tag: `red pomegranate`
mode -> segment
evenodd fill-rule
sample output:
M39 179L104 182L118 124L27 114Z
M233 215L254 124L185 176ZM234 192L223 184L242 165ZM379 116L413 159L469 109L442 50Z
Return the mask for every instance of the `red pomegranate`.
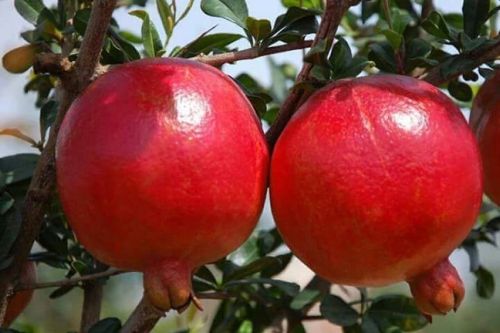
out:
M484 181L484 185L485 193L496 203L500 205L500 104L500 70L497 70L492 78L486 81L480 89L473 103L471 115L470 123L477 137L483 163Z
M34 290L32 289L30 290L20 291L11 296L8 300L8 303L3 323L3 327L9 327L14 320L22 313L31 300L33 295ZM35 263L31 261L28 261L22 266L19 279L19 284L23 285L32 284L36 282L36 270Z
M269 153L259 122L249 102L235 83L221 72L207 65L181 59L148 59L117 66L90 85L71 107L62 125L56 149L57 183L63 207L72 228L83 245L101 261L119 268L144 272L145 292L154 305L163 310L184 308L192 297L191 275L197 267L221 258L236 248L248 237L258 220L265 197Z
M317 92L301 107L285 129L276 145L271 164L271 204L276 223L285 241L296 255L321 276L335 283L358 286L380 286L403 280L408 281L419 308L426 314L444 313L458 306L464 294L462 282L447 257L466 236L474 223L481 203L481 167L475 140L458 108L436 88L420 80L396 75L377 75L362 78L338 81Z

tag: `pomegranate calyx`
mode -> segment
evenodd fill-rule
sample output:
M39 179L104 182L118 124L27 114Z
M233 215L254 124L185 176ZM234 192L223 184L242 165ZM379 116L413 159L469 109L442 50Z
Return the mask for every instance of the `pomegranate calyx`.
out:
M180 313L184 311L194 299L194 295L191 284L192 270L184 263L178 261L166 260L158 264L151 267L144 272L144 283L145 295L154 306L163 311L168 311L172 309L176 310ZM198 306L199 302L197 300L194 304Z
M465 290L462 281L455 268L448 259L444 259L427 271L407 281L410 286L411 292L415 300L417 307L426 315L445 315L451 310L456 311L460 305L464 297Z

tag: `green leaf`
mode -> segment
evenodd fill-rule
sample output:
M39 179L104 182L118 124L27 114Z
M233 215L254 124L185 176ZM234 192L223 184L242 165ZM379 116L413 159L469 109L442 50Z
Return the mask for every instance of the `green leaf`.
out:
M86 8L84 9L78 10L75 15L73 20L73 24L75 29L80 36L84 36L85 31L88 24L88 21L90 17L90 8Z
M39 118L40 126L40 134L43 142L45 138L48 128L51 127L55 120L57 113L58 104L55 100L51 100L49 101L43 105L40 111L40 120Z
M61 297L66 294L72 290L77 286L74 285L66 285L68 286L63 286L59 288L58 288L48 295L50 299L55 299Z
M11 251L11 248L17 237L19 233L21 225L21 218L20 209L22 204L22 200L18 201L14 202L14 209L7 209L4 215L0 215L0 266L0 270L5 268L9 266L13 257L8 257L8 255ZM9 204L7 201L7 207Z
M476 241L465 241L462 245L462 247L467 253L469 257L469 261L470 271L476 271L478 270L480 266L479 252Z
M399 48L403 40L403 35L391 29L386 29L381 32L386 36L386 37L391 46L394 50L399 50Z
M495 282L493 274L482 266L480 266L474 273L477 279L476 282L476 289L477 293L481 298L490 299L494 295L495 289Z
M317 81L322 82L322 84L324 84L331 79L331 71L329 67L321 65L315 65L311 68L310 75L310 76L316 80Z
M479 34L481 27L487 20L490 6L490 0L464 0L463 2L462 11L464 20L463 24L465 33L471 38L475 38Z
M217 281L211 270L206 266L202 266L196 271L195 275L215 285L217 285Z
M335 295L327 295L321 303L320 307L320 311L323 317L329 321L337 325L344 326L350 326L356 324L358 319L359 315L356 310L355 310L341 298Z
M404 331L412 331L420 329L427 325L428 321L415 306L413 299L400 295L386 295L375 298L367 312L370 317L378 323L387 324L401 328Z
M439 38L446 39L450 39L450 30L445 20L442 15L435 11L432 11L429 15L422 23L422 27L430 34Z
M126 41L135 44L140 44L142 43L142 39L141 36L139 36L129 31L121 30L117 32L120 37Z
M0 171L4 174L5 178L5 182L7 185L12 184L29 179L32 175L37 162L40 155L32 154L17 154L0 158Z
M201 8L204 13L210 16L219 17L223 18L232 22L236 24L245 29L246 29L246 22L248 15L248 9L245 0L201 0Z
M415 59L423 57L424 58L429 56L432 51L432 45L423 39L419 38L414 38L409 41L407 46L406 49L406 57L409 59Z
M348 43L345 39L340 36L337 36L337 41L334 45L329 60L332 66L332 70L334 74L340 71L344 68L349 65L352 60L352 53Z
M88 333L118 333L120 330L122 326L120 320L117 318L106 318L99 321L91 327Z
M255 284L270 285L275 287L279 289L288 295L293 297L297 295L300 290L300 286L297 284L284 281L266 278L252 278L250 279L236 280L228 282L224 286L225 289L230 288L241 285L250 284Z
M175 23L175 18L171 10L169 5L166 0L156 0L157 10L160 16L163 27L167 36L169 37L172 35Z
M318 290L314 290L304 289L304 290L300 292L297 296L295 296L290 304L291 309L296 310L300 310L306 306L314 303L318 300L322 293Z
M14 5L19 14L27 21L33 24L36 24L39 17L42 11L46 8L41 0L15 0Z
M413 20L412 18L407 11L396 8L392 8L391 12L392 12L391 16L392 20L392 28L397 34L402 35L403 35L406 29L406 28Z
M336 80L344 78L352 77L356 77L367 67L371 67L375 66L374 62L370 61L366 58L362 56L355 56L348 65L341 70L334 74L333 77Z
M269 267L280 264L279 260L273 257L262 257L234 271L230 274L224 276L224 280L227 281L238 280L254 274L259 272Z
M367 314L365 314L362 319L361 327L362 331L362 333L385 333L385 331L381 331L378 326L375 320L374 320Z
M237 333L253 333L253 325L252 321L248 320L244 320L239 327L237 331Z
M0 195L0 215L2 215L6 213L14 204L15 201L14 200L10 194L4 191Z
M319 65L326 65L327 61L326 57L327 57L328 46L326 40L320 40L317 44L308 51L304 57L304 61L312 64Z
M121 50L122 53L125 58L126 61L130 61L137 60L141 58L140 54L135 47L124 38L123 38L121 34L116 33L116 31L112 30L111 36L110 39L112 43L117 49ZM142 39L139 40L142 42Z
M252 17L248 17L246 21L246 25L247 29L256 42L258 42L269 36L271 32L271 23L268 19L263 19L259 20Z
M472 90L468 84L455 80L454 81L450 81L448 85L448 90L451 95L457 99L461 101L465 101L466 102L471 100L473 96L473 94Z
M281 34L290 30L293 30L295 25L296 24L306 19L316 22L316 18L317 12L309 10L296 7L292 7L287 10L286 14L279 15L275 21L273 29L271 33L272 35ZM311 25L307 31L313 27Z
M323 1L321 0L281 0L281 1L283 5L284 6L288 8L293 7L300 7L308 9L319 10L323 10Z
M181 49L176 55L182 57L192 57L201 54L209 54L214 51L219 50L223 50L229 45L238 40L242 38L242 36L238 34L220 33L215 34L205 35L198 38L192 42Z
M361 17L362 23L364 23L374 14L378 12L380 4L380 2L378 1L362 0L361 7Z
M356 323L356 324L348 326L343 327L342 330L343 333L365 333L360 325Z
M281 104L285 99L288 94L287 78L282 67L275 62L272 57L268 57L268 63L270 68L271 76L271 86L269 91L275 102ZM275 236L279 237L277 234Z
M396 66L396 61L394 56L394 52L390 44L386 42L381 42L379 43L374 43L370 45L370 51L368 55L369 59L375 62L376 65L380 70L391 73L397 73Z
M162 44L158 32L155 27L152 21L151 21L147 12L142 10L135 10L128 13L139 18L143 21L141 31L143 43L145 51L147 57L155 57L161 55L163 51Z

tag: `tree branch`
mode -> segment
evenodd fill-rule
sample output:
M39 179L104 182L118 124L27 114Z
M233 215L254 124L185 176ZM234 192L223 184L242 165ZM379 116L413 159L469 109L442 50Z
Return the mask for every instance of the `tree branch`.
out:
M211 55L201 55L194 57L190 58L190 59L208 64L214 66L219 66L225 63L230 63L242 60L254 59L263 56L268 55L311 47L314 41L307 40L303 40L305 41L300 41L272 47L267 48L262 50L258 47L255 47L239 51L223 53L219 54Z
M156 324L165 314L164 312L159 310L150 303L146 297L143 297L140 302L127 321L126 321L121 330L120 333L149 333Z
M420 78L434 85L438 86L456 78L465 73L471 71L485 63L497 59L500 55L500 35L494 39L492 43L477 49L451 57L447 60L434 67L426 73L419 77ZM452 65L460 62L464 64L460 66L455 66L455 70L451 71L449 69L454 67ZM444 72L446 68L448 73Z
M94 280L85 282L83 288L84 292L84 296L82 310L80 329L80 333L87 333L93 325L99 321L100 317L101 308L103 295L103 283L98 280Z
M41 289L59 287L77 285L83 282L95 280L97 279L110 277L116 275L125 273L129 273L129 271L125 271L113 268L111 268L105 271L73 278L69 279L64 279L56 281L46 282L40 282L30 285L18 285L15 289L16 293L18 291L34 289Z
M52 127L47 144L40 157L27 192L21 214L22 223L20 233L12 249L14 260L11 266L0 272L0 325L3 321L7 304L7 297L11 292L20 272L20 267L29 254L34 241L38 235L46 209L52 197L55 180L55 147L58 131L66 112L73 101L89 82L93 74L100 57L101 50L104 40L106 30L109 24L116 0L94 0L88 26L80 50L79 56L76 62L74 71L68 77L62 76L61 97L57 117Z
M222 53L213 55L199 55L190 59L214 66L219 66L226 63L231 63L243 60L253 59L264 56L274 54L307 48L311 47L313 41L309 40L303 40L282 45L270 47L261 50L259 47L254 47L238 51ZM72 66L70 62L67 58L63 58L60 54L42 53L37 56L34 65L34 71L37 73L48 73L55 76L59 76L63 75L71 70ZM98 66L95 74L100 74L105 71L107 66Z
M281 107L276 120L266 134L267 141L272 150L279 136L295 111L307 98L309 94L300 84L308 79L312 66L310 63L305 63L298 75L295 85ZM329 49L332 43L339 25L343 16L350 6L355 4L360 1L346 0L327 0L325 11L312 46L317 45L321 40L326 40Z
M93 325L99 321L100 317L101 308L104 288L104 281L101 279L94 279L92 280L86 280L83 284L83 289L84 293L82 311L81 318L80 333L87 333ZM106 265L94 259L94 264L96 272L98 273L107 271L109 266Z

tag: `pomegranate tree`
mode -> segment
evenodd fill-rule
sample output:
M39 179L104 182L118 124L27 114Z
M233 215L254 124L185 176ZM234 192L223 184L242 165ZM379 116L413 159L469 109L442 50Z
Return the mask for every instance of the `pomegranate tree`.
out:
M359 286L381 286L404 280L409 283L418 307L426 314L443 314L458 307L463 297L464 289L458 274L447 258L466 236L474 223L481 203L482 190L481 167L475 140L457 106L434 86L416 79L394 75L377 75L368 77L338 81L318 91L301 107L285 129L276 145L271 164L271 204L276 223L285 241L295 254L321 276L335 283Z
M4 319L3 326L8 328L14 320L21 314L31 301L33 294L33 289L29 289L31 290L26 290L17 292L10 297L9 297ZM36 270L35 263L31 261L28 261L23 264L20 274L19 279L19 285L29 285L35 283L37 278L36 275Z
M485 192L495 203L500 204L500 103L500 72L498 69L493 76L483 84L474 101L471 111L471 125L477 137L483 163L484 177L484 188Z
M249 102L235 83L216 69L196 62L176 59L149 59L118 66L96 80L72 105L62 125L57 144L57 183L64 210L79 241L101 261L119 268L144 272L145 293L154 305L163 310L181 309L192 299L191 276L199 266L219 259L238 247L249 235L256 224L262 209L266 188L268 161L268 149L258 120Z

